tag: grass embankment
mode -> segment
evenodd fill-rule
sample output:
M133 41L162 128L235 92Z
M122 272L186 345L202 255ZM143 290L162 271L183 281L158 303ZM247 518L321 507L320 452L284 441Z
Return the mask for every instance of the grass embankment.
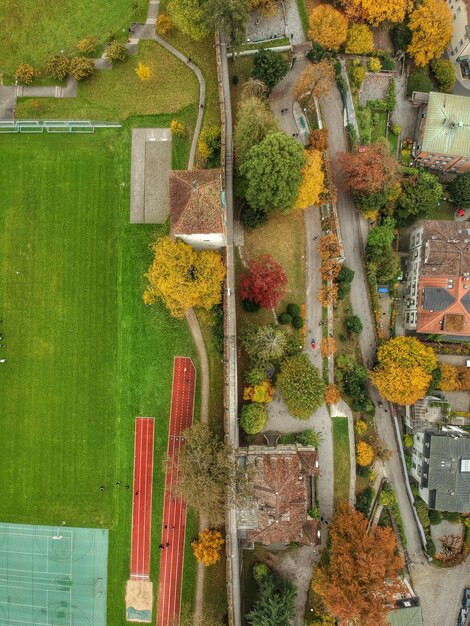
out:
M345 417L332 417L333 437L334 473L334 504L337 505L342 501L349 501L350 472L350 445L348 431L348 419Z
M199 364L186 322L172 319L162 305L144 307L141 297L146 282L144 275L151 261L150 241L168 231L166 227L129 224L129 174L130 134L128 129L77 136L28 135L3 137L0 149L3 165L0 175L2 198L0 249L1 318L5 345L0 391L2 398L2 439L3 483L1 513L2 521L54 525L65 519L68 525L110 528L108 622L114 626L125 625L124 588L129 574L132 492L112 485L117 481L132 482L133 469L134 419L140 415L156 416L156 424L151 577L157 593L160 553L155 548L160 541L163 489L162 457L166 451L173 357L176 353L191 356ZM185 564L184 596L191 595L193 568ZM174 153L174 165L182 168L187 157L187 144ZM164 117L138 120L142 125L166 123ZM189 521L188 540L196 524ZM100 484L107 486L102 494Z
M183 122L192 128L195 122L199 90L197 78L191 69L154 41L141 41L138 54L121 63L116 62L111 70L96 71L91 78L79 83L77 98L18 98L16 114L17 119L37 118L44 119L76 119L123 120L136 115L175 114L181 110L187 111ZM152 69L153 77L148 81L141 81L134 70L140 61Z
M1 6L2 28L2 36L0 40L0 73L7 77L12 75L20 63L28 63L40 70L47 55L51 53L59 53L62 49L67 53L73 53L78 40L90 35L96 36L99 41L103 41L112 35L120 38L127 36L127 30L132 22L145 21L148 4L145 0L104 0L94 4L81 0L51 0L47 3L37 0L5 0Z

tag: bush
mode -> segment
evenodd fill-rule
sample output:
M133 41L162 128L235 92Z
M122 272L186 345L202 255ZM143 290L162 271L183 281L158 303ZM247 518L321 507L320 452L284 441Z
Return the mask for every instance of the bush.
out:
M292 316L288 313L287 312L283 312L279 317L278 320L280 324L287 325L292 323Z
M470 207L470 170L468 170L460 174L449 184L448 188L454 201L459 205L465 207Z
M254 564L252 570L253 576L256 582L259 584L261 580L265 578L270 572L270 570L268 566L264 563L259 562Z
M252 404L247 404L242 407L240 417L240 427L248 434L256 434L260 432L266 423L267 418L266 405L262 403L250 403Z
M374 492L373 488L369 486L365 489L357 496L355 508L359 511L365 516L368 517L370 510L371 505L374 497Z
M89 58L83 57L75 57L71 59L70 64L69 73L75 80L80 81L88 78L94 74L95 68L93 60Z
M44 71L47 75L52 77L58 80L62 80L68 75L70 66L70 59L66 56L62 54L58 54L54 55L50 55L46 58L44 66Z
M338 275L337 280L338 284L349 284L353 281L355 273L355 272L345 265L343 265Z
M320 510L318 506L315 506L308 510L308 515L313 519L319 521L321 516L320 515Z
M358 139L357 134L355 128L353 124L347 124L346 126L346 130L349 146L350 151L354 151L356 148L358 144Z
M361 64L359 65L354 65L351 69L351 80L353 85L359 90L366 77L366 68Z
M238 76L234 74L231 79L232 83L234 86L238 84L239 82L239 78Z
M413 435L410 433L406 433L403 438L405 448L406 447L412 447L413 443Z
M429 76L429 71L427 66L422 68L415 68L410 74L408 79L407 88L407 93L408 97L412 96L413 91L423 92L428 93L432 90L433 86L432 82Z
M382 68L381 60L376 57L371 57L373 58L370 58L368 63L368 67L370 71L375 73L380 71Z
M242 301L242 307L244 311L253 313L259 311L260 307L257 303L252 300L244 299Z
M36 75L37 75L37 71L30 65L26 63L23 63L19 65L14 74L15 79L21 84L28 85L32 83Z
M390 71L394 71L395 69L395 63L393 59L389 56L385 54L382 58L382 70Z
M348 89L348 86L344 78L341 75L336 77L337 86L341 93L343 97L347 93Z
M246 203L243 208L241 216L241 220L245 228L249 230L253 230L259 226L264 224L268 221L268 217L267 212L264 208L257 208L253 207Z
M358 475L362 478L369 479L371 474L372 469L370 465L368 466L364 466L356 465L356 471Z
M268 49L263 49L254 54L253 62L252 77L262 81L267 85L270 91L285 75L289 68L289 63L287 59L284 55L276 53Z
M390 129L393 135L394 134L396 136L400 135L401 131L402 130L400 125L396 124L393 124Z
M245 383L252 386L261 384L267 378L266 374L266 370L262 367L258 366L255 366L245 371L244 376Z
M426 538L426 551L429 556L433 558L436 553L436 549L433 541L431 537Z
M293 328L297 329L301 329L304 325L304 319L300 316L296 316L292 318L292 324Z
M175 119L172 119L170 123L170 131L172 135L181 136L185 134L186 129L183 123Z
M314 447L318 449L320 445L322 438L321 433L311 430L307 430L296 434L295 438L296 442L303 446L310 446Z
M421 523L426 530L430 525L430 520L426 503L420 498L415 501L414 505L419 519Z
M311 362L308 356L304 353L285 359L281 366L280 372L277 379L278 387L286 403L289 414L298 419L308 419L323 402L323 396L325 388L325 384L317 368Z
M363 420L360 419L356 421L354 425L354 429L355 433L359 436L361 436L366 432L367 428L367 423Z
M350 315L345 318L345 325L347 330L349 334L354 334L352 333L358 334L363 331L363 326L361 321L359 317L355 315Z
M405 52L407 48L411 41L412 33L408 25L408 21L398 24L394 24L390 30L392 41L396 52L400 51Z
M221 146L221 131L220 126L214 125L204 127L198 139L198 151L201 158L207 166L213 163L219 159Z
M289 303L286 308L287 313L289 314L293 317L299 316L301 311L300 310L300 306L294 303Z
M160 35L165 35L169 33L173 25L171 18L165 14L162 13L158 15L156 26L156 33Z
M394 78L390 78L389 82L389 86L387 91L386 104L386 110L391 113L393 112L396 107L396 84Z
M428 511L430 523L432 525L438 525L442 520L442 516L440 512L432 509Z
M460 513L456 512L442 512L442 518L447 521L451 523L458 523L461 521L461 517Z
M439 90L448 93L452 93L456 78L454 67L451 61L443 59L434 59L430 65L431 71L438 85Z
M95 36L88 36L78 41L76 48L81 52L85 54L89 54L95 52L97 44L97 40Z
M366 441L361 441L356 444L356 459L357 465L364 467L371 465L374 459L374 452L372 448Z
M128 51L126 47L121 43L116 40L112 40L106 48L105 57L110 61L125 61L128 55Z
M309 133L309 144L312 149L317 150L321 152L327 151L329 146L328 139L328 129L322 128L324 129L315 129Z

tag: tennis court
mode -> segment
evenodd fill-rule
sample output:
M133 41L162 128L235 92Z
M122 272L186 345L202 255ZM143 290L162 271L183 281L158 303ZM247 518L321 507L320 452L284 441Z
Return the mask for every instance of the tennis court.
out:
M20 525L0 523L0 626L106 626L108 530L99 529Z

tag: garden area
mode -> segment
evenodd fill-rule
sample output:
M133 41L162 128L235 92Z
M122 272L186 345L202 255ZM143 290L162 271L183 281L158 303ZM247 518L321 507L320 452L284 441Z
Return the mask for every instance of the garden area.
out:
M350 445L348 431L348 417L332 417L333 448L334 468L334 500L335 506L340 502L349 500L350 472Z

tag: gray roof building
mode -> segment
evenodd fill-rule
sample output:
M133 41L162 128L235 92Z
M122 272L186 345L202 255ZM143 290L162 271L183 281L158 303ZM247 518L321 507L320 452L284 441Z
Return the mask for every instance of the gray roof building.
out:
M444 511L467 513L470 509L470 437L452 432L438 432L427 430L422 435L422 456L420 469L418 473L420 481L420 494L427 503L429 508Z
M412 607L399 607L389 613L387 617L387 624L390 626L423 626L423 620L421 606L414 606Z

